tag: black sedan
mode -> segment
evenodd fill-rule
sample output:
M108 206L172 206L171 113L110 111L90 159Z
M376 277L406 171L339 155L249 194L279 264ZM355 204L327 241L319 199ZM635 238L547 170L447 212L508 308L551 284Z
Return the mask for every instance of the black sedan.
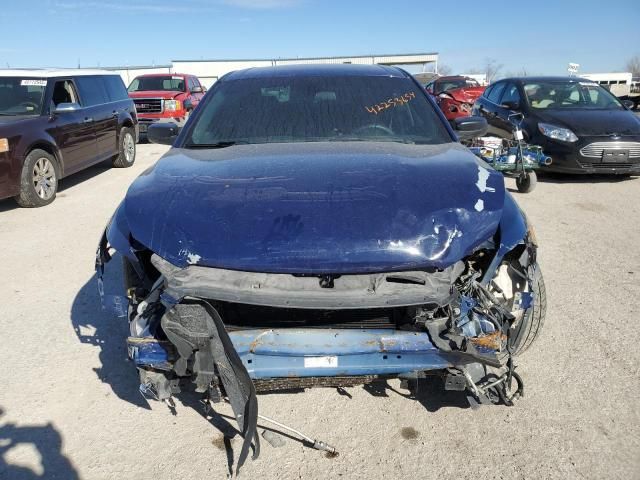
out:
M514 113L521 113L523 133L527 142L542 146L546 154L552 157L553 163L547 169L559 172L574 173L640 174L640 120L619 100L609 92L592 81L575 77L525 77L504 79L492 84L474 104L474 115L485 116L489 125L489 134L512 139L512 122L519 119Z

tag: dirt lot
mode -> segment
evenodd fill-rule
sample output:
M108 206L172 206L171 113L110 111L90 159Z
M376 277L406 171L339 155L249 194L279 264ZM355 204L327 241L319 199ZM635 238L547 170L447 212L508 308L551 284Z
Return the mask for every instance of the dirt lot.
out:
M463 395L422 388L418 400L410 399L395 381L386 389L350 388L346 396L333 389L309 390L303 393L260 395L261 412L338 446L340 456L331 459L288 438L280 449L265 443L259 460L245 464L243 478L621 478L640 478L640 352L638 334L640 283L640 180L551 178L540 183L531 195L514 194L536 227L549 298L547 321L542 337L519 362L527 393L514 407L485 407L477 411L467 407ZM127 361L124 339L127 334L125 321L101 310L93 276L93 258L98 238L130 182L165 151L164 146L140 145L136 166L124 171L98 166L64 181L58 198L49 208L17 209L12 201L0 201L0 331L0 479L42 478L81 479L175 478L214 479L226 477L229 457L221 433L228 430L219 416L212 424L193 408L193 397L178 403L175 417L164 404L147 405L138 392L135 368ZM228 443L237 457L241 442L238 436ZM221 406L218 411L228 416L231 407ZM109 278L114 281L119 272L112 267Z

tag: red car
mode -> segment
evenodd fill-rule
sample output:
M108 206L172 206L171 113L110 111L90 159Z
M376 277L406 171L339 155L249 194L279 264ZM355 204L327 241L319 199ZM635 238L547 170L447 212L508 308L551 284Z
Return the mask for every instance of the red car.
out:
M471 115L472 106L476 99L480 97L484 91L486 87L481 86L475 79L463 76L443 76L432 81L425 86L427 92L433 96L446 117L450 122L459 117L465 117Z
M193 109L198 105L206 90L201 84L198 78L194 75L173 73L175 74L149 74L136 77L128 87L129 96L134 101L139 120L140 136L144 138L150 124L158 122L172 122L182 127Z

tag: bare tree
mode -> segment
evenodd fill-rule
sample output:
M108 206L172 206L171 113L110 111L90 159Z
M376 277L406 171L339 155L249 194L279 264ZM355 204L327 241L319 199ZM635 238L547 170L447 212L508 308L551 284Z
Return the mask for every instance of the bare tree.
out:
M640 56L636 55L635 55L628 60L625 66L626 71L630 72L632 73L634 77L639 76L640 76Z
M484 62L484 71L486 74L486 80L488 84L494 81L502 69L503 65L502 64L498 64L496 60L491 58L486 58Z
M451 67L445 64L438 64L438 74L444 76L450 75L452 71Z

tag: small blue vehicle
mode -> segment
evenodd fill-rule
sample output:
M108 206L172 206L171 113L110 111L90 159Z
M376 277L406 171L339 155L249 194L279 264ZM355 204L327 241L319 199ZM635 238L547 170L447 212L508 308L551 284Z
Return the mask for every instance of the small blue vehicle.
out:
M545 316L546 298L544 282L537 261L537 243L532 226L504 186L504 178L460 144L459 138L475 138L487 132L486 120L474 116L455 120L455 132L421 86L402 69L382 66L329 65L258 68L230 73L215 83L180 133L174 124L153 124L147 133L150 141L173 146L156 164L135 180L106 228L98 248L96 266L99 278L116 250L124 259L130 333L127 343L145 396L172 404L172 397L187 388L201 393L206 403L229 400L245 440L236 465L242 466L251 445L257 446L258 392L297 388L355 386L399 377L409 389L429 373L441 375L446 389L466 392L471 402L511 404L523 391L515 360L539 336ZM313 442L315 448L332 450L322 442Z

